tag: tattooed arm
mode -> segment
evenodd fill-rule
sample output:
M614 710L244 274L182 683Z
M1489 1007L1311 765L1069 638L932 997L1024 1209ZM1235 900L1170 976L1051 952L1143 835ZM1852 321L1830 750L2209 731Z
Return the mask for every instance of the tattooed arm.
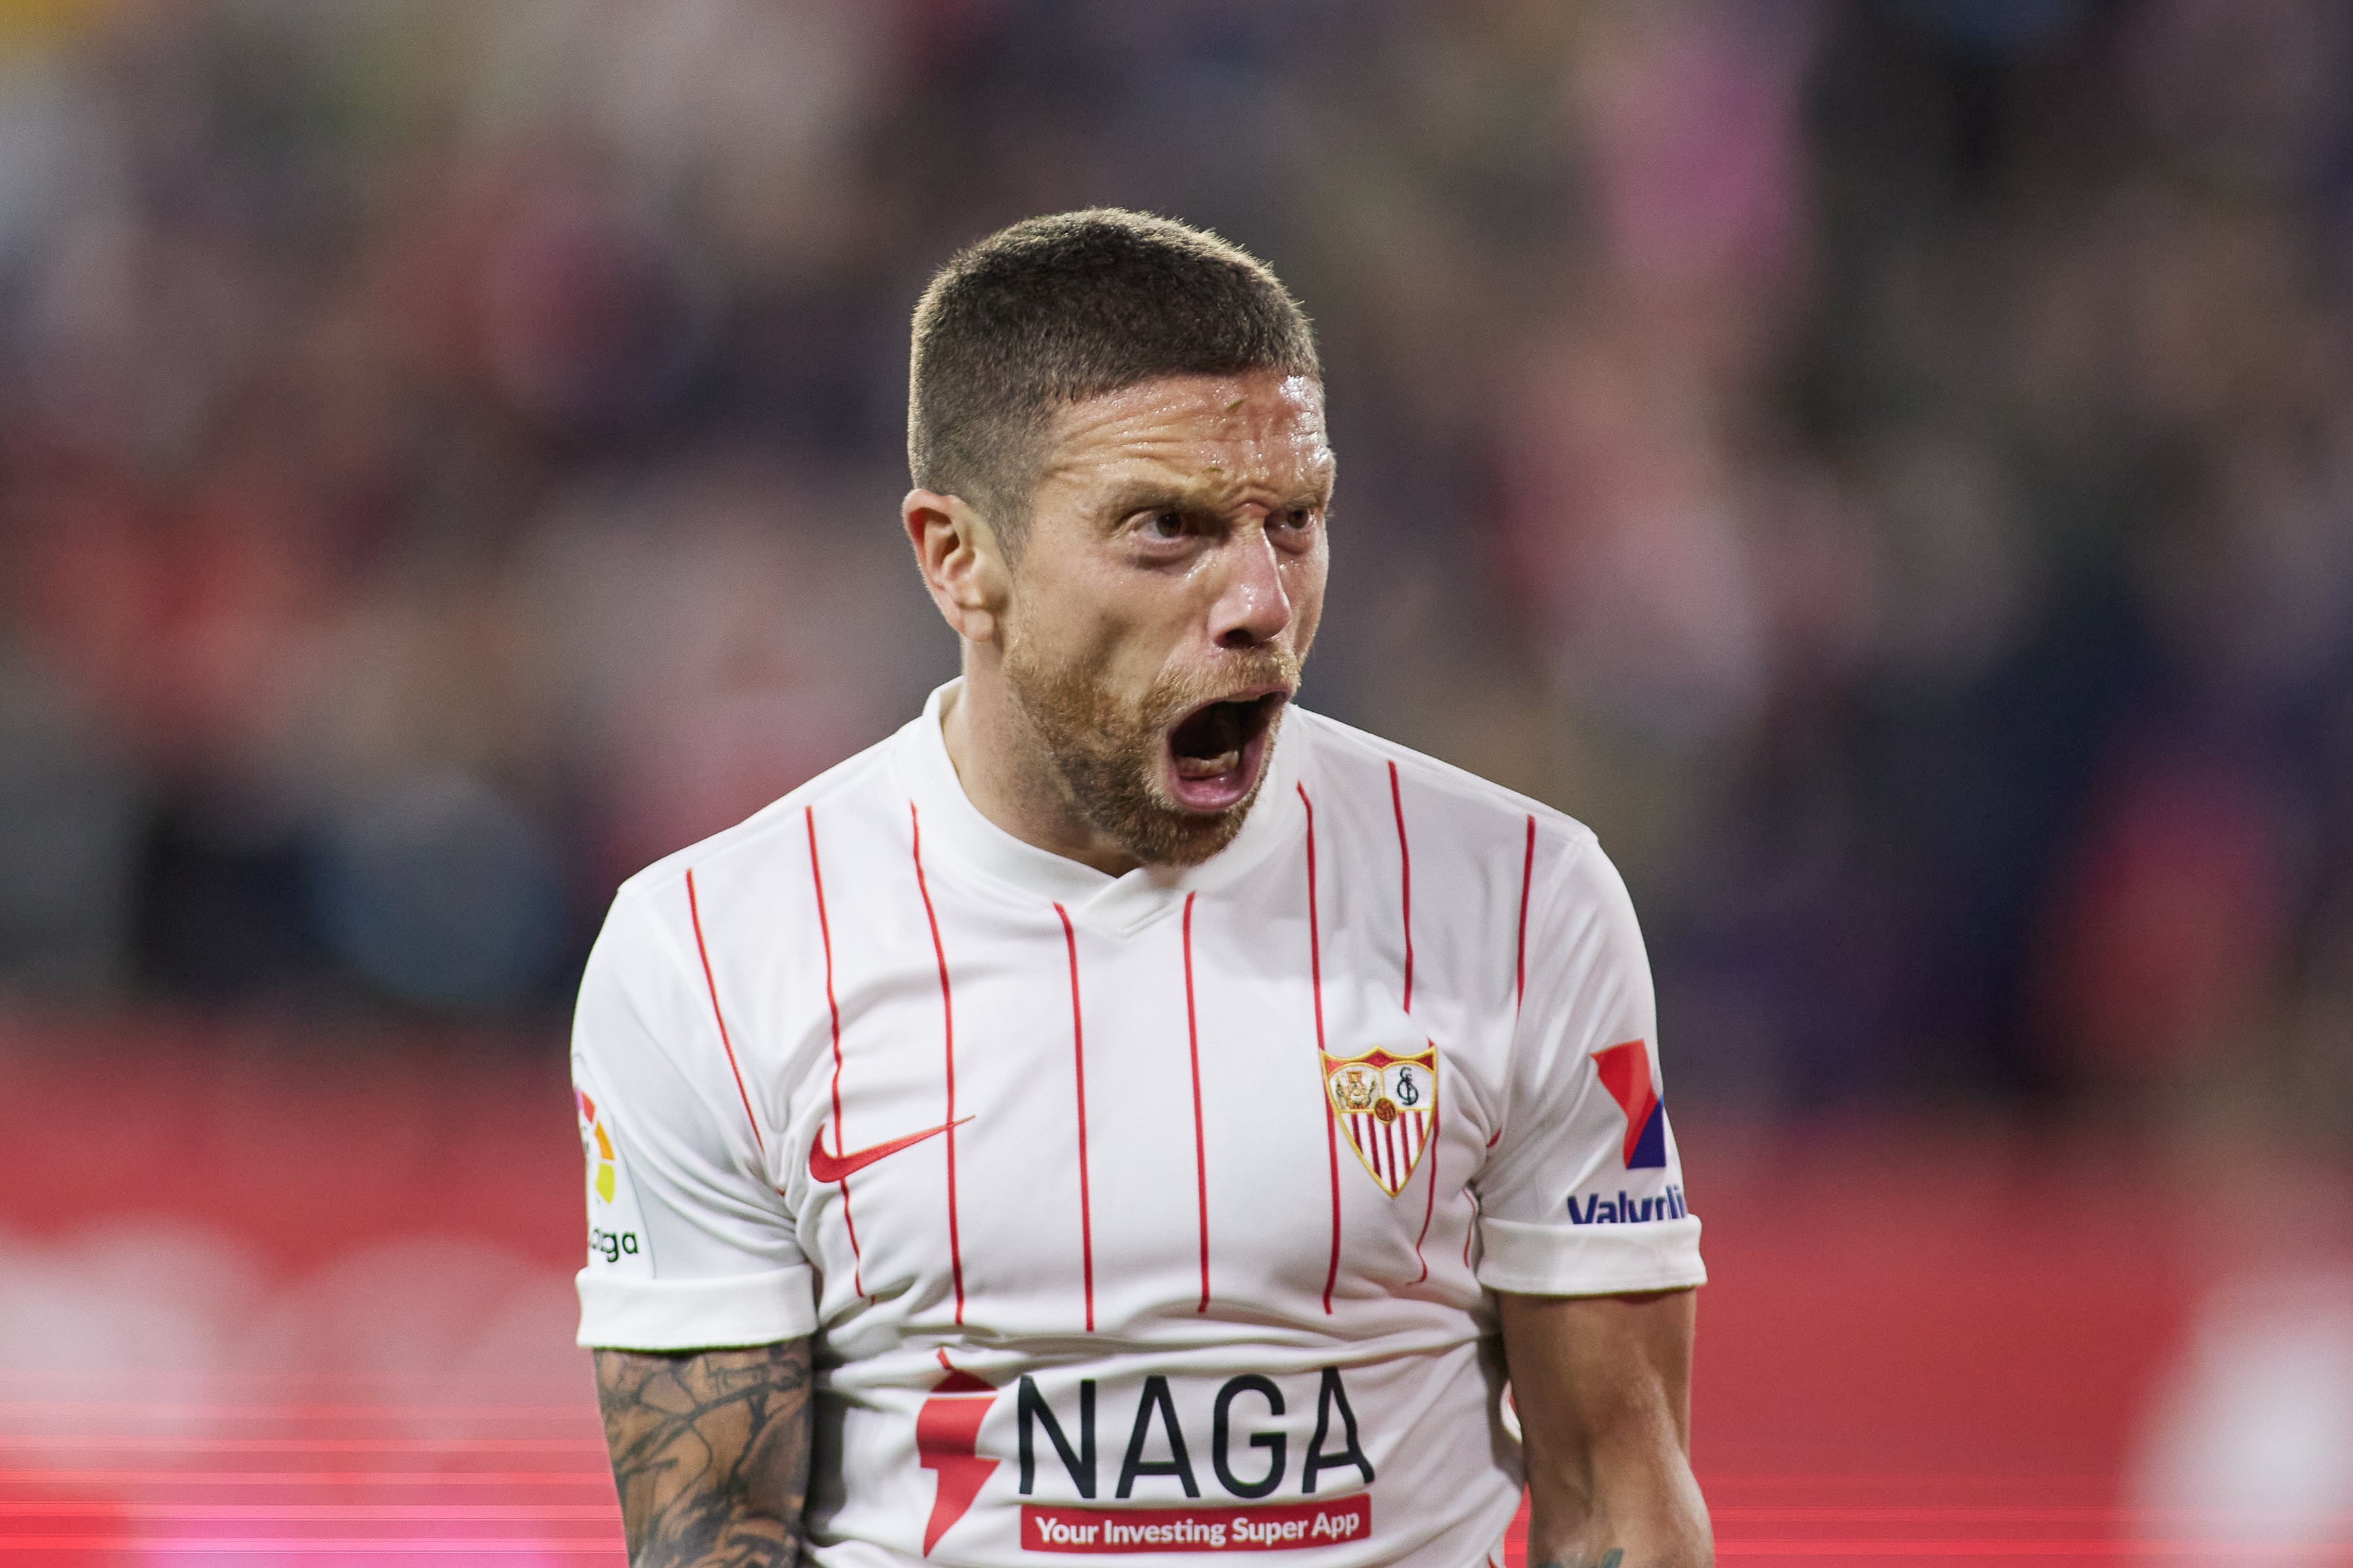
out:
M1704 1568L1715 1560L1705 1508L1689 1467L1689 1393L1694 1292L1684 1289L1636 1295L1577 1298L1499 1295L1505 1356L1523 1432L1531 1501L1528 1562L1547 1568Z
M801 1517L809 1466L811 1423L809 1341L803 1339L768 1345L676 1353L598 1349L595 1363L603 1422L624 1519L631 1568L789 1568L798 1562L803 1538Z

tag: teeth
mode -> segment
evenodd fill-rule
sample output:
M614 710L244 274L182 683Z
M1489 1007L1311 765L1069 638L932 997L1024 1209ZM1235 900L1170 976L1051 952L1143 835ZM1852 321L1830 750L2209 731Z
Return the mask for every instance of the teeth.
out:
M1236 769L1240 763L1241 752L1235 748L1210 757L1178 756L1176 760L1178 775L1187 778L1204 778L1212 777Z

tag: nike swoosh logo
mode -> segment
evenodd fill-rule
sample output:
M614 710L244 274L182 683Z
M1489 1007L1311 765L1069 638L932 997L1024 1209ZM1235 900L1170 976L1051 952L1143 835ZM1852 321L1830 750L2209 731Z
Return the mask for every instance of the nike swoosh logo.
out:
M906 1135L843 1155L829 1155L822 1147L823 1132L822 1128L809 1148L808 1167L813 1179L820 1183L837 1183L866 1166L974 1119L967 1116L950 1122Z

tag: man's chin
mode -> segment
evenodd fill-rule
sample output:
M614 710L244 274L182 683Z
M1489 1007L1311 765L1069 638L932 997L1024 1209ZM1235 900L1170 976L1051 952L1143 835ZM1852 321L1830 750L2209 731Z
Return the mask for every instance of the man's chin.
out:
M1220 810L1208 812L1187 809L1175 803L1158 804L1150 811L1128 815L1119 822L1098 822L1098 828L1116 839L1130 855L1146 865L1184 868L1200 865L1222 851L1238 837L1257 797L1262 780L1254 782L1241 799Z

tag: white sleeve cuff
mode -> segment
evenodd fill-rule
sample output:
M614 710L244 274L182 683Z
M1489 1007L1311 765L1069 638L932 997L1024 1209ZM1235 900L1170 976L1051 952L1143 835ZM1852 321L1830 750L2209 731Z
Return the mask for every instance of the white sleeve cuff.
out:
M650 1351L679 1351L765 1344L807 1336L817 1328L813 1270L804 1265L764 1274L684 1279L622 1279L584 1268L575 1278L583 1313L576 1342L584 1347Z
M1483 1251L1477 1272L1480 1282L1490 1289L1522 1294L1564 1296L1599 1295L1686 1288L1704 1283L1707 1276L1699 1252L1700 1219L1687 1215L1676 1219L1590 1226L1518 1222L1485 1216L1480 1223Z

